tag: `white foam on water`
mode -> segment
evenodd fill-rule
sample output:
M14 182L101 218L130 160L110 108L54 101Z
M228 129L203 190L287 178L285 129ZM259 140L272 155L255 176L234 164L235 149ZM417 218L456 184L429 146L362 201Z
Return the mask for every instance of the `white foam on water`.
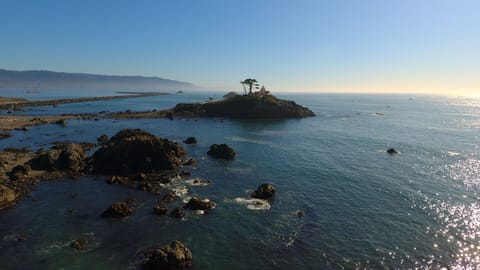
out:
M260 199L252 198L235 198L234 201L235 202L239 204L245 205L248 208L246 209L255 210L268 210L272 207L271 206L268 201Z
M209 180L198 178L193 178L191 179L185 180L186 183L192 186L206 186L210 184L212 182Z
M460 153L452 151L447 151L447 156L452 157L460 155Z

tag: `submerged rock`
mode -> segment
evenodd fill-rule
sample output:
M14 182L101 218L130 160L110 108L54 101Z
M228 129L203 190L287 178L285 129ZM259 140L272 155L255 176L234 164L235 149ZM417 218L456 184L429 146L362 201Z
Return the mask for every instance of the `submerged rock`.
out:
M107 209L101 214L102 217L113 218L121 218L125 217L129 215L133 212L137 205L137 203L135 199L133 197L122 202L115 202Z
M197 141L195 137L188 137L187 139L183 141L185 144L191 144L189 145L193 144L197 144Z
M216 204L208 199L203 199L195 197L194 197L190 199L190 201L182 208L186 209L195 210L202 210L207 211L215 207L217 205Z
M174 169L182 163L181 157L186 153L177 143L164 139L158 138L151 134L139 129L124 129L119 132L109 140L107 144L95 152L91 159L93 167L93 172L107 174L130 174L142 172L157 172Z
M63 127L66 127L67 125L67 120L65 119L61 119L54 122L56 123L54 124L59 125Z
M210 150L206 153L209 155L215 158L227 159L230 160L234 159L236 154L234 150L226 144L214 144L210 146Z
M393 155L394 154L398 154L399 152L393 148L389 148L386 152L389 154Z
M89 245L90 241L89 239L85 239L81 238L83 239L76 239L70 242L69 246L77 250L82 250L86 248Z
M0 209L2 209L11 205L14 203L17 197L17 194L11 189L5 186L0 184Z
M181 208L177 207L174 209L173 209L169 216L171 217L178 218L183 218L185 215L184 211Z
M179 241L175 241L170 244L162 247L153 248L146 250L143 253L147 258L146 262L143 265L143 269L148 270L180 270L192 267L193 263L193 257L191 252L184 244Z
M153 207L153 213L157 215L166 215L168 212L168 208L166 204L165 203L161 203L156 205Z
M0 140L3 139L10 138L12 135L10 133L4 132L0 132Z
M251 196L254 198L263 199L268 199L272 197L275 193L276 191L273 185L269 184L261 184L257 189L257 190L253 192Z

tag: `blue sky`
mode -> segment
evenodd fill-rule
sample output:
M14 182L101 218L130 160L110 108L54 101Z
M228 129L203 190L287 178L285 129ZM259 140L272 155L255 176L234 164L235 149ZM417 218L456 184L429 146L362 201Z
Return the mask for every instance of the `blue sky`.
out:
M432 0L417 1L353 0L324 1L316 0L263 0L241 1L228 0L104 1L10 1L0 1L0 68L19 70L44 69L57 71L128 75L149 75L191 82L202 86L230 90L241 90L239 81L247 77L255 77L269 89L275 91L364 92L423 92L453 94L480 93L480 1L460 0L456 1Z

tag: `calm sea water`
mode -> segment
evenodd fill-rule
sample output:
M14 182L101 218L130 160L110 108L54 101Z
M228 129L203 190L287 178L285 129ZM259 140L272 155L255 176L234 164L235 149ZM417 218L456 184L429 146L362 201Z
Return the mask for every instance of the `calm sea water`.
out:
M175 182L175 188L188 192L184 196L199 196L208 198L218 203L217 208L205 215L189 215L184 221L151 215L152 207L160 199L153 195L121 186L107 185L102 177L41 183L31 195L12 208L0 212L0 269L134 269L139 260L137 252L152 245L168 243L176 239L183 241L194 253L194 269L476 269L480 264L480 152L479 147L480 99L395 95L281 95L314 110L318 117L295 120L247 121L220 119L176 120L155 119L133 120L68 121L68 128L51 125L32 127L29 132L15 131L13 137L0 141L0 147L14 146L43 147L56 140L86 141L94 142L100 134L112 135L122 128L141 128L158 136L180 141L189 136L198 137L198 146L185 146L189 155L199 162L191 171L192 177L211 180L208 186L192 186L183 180ZM168 108L180 101L199 101L218 94L187 94L62 105L55 108L33 108L21 113L37 115L84 111L150 110ZM276 185L277 194L269 210L250 210L241 198L247 198L253 189L265 181ZM100 213L115 200L121 200L134 195L141 204L135 213L123 221L115 222L99 218ZM214 160L205 155L212 143L227 143L237 151L237 158L230 162ZM83 237L90 238L93 244L86 251L76 251L68 246L69 241ZM402 154L391 156L384 152L392 146ZM25 242L14 241L19 234L29 236ZM305 211L303 219L296 216L297 210Z

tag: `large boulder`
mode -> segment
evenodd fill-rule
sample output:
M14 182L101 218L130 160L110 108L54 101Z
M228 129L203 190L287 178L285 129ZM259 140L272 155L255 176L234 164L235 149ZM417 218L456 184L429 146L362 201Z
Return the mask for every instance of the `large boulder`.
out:
M252 194L251 196L254 198L261 199L267 199L272 198L276 191L273 185L269 184L261 184Z
M65 170L77 172L83 170L84 166L84 161L87 155L84 149L81 145L77 144L68 144L60 153L55 165L57 169L61 170Z
M175 241L170 244L165 246L149 249L143 252L147 259L143 265L143 269L148 270L179 270L192 267L193 263L193 257L191 252L184 244L179 241Z
M107 209L101 214L102 217L111 218L122 218L127 216L131 214L135 209L137 205L137 203L135 199L134 198L130 198L122 202L115 202Z
M17 194L11 189L5 186L0 184L0 209L2 209L9 206L14 203L17 197Z
M206 153L209 155L215 158L227 159L232 160L230 159L234 159L236 154L234 150L226 144L214 144L210 146L210 150Z
M119 132L110 139L107 144L95 152L92 157L93 172L105 174L130 174L142 172L157 172L174 169L182 162L181 158L185 153L184 149L180 147L177 143L164 139L158 138L151 134L139 129L124 129Z
M194 197L190 199L190 201L186 204L185 204L183 208L185 209L196 210L200 210L207 211L215 207L217 205L216 204L208 199L203 199L195 197Z

